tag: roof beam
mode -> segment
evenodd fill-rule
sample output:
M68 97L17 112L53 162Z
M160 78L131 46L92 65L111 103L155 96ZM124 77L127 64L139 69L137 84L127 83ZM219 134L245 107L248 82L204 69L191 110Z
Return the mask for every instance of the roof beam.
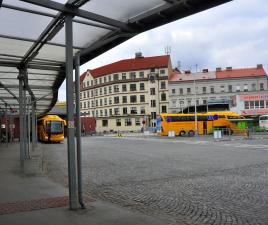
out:
M37 85L30 85L31 87L31 89L35 89L38 90L36 89L45 90L52 90L52 87ZM4 86L7 88L12 89L18 89L19 87L19 85L9 84ZM1 85L0 88L2 88Z
M52 18L56 18L56 15L50 13L42 12L37 10L29 9L21 7L11 5L7 4L3 4L2 7L5 8L12 9L18 11L30 13L32 14L46 16ZM100 28L109 30L113 30L118 29L113 27L101 24L94 23L92 22L88 22L81 20L77 19L73 19L73 22L86 25ZM77 46L76 48L78 48Z
M13 98L17 100L18 101L19 101L16 95L11 91L0 81L0 87L3 87L9 94L13 96Z
M134 30L126 23L116 20L100 15L80 9L73 9L70 7L68 7L63 4L49 0L45 0L41 1L37 0L20 0L22 1L44 7L59 11L65 13L80 17L86 19L104 24L118 28L123 29L121 30L133 32Z

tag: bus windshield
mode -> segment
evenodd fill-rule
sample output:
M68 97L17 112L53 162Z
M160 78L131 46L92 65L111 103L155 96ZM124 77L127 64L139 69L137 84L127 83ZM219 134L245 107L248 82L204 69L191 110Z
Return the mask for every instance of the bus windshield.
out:
M266 116L260 116L260 121L263 120L268 120L268 115Z
M46 124L46 132L52 134L62 134L63 132L63 123L60 121L48 121Z

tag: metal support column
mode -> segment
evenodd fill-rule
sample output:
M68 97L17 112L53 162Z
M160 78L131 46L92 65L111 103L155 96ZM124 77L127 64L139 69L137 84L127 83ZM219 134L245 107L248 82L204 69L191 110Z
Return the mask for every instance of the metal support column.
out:
M7 109L7 103L5 106L5 139L6 145L8 148L8 124Z
M79 203L82 209L86 208L83 202L83 197L82 192L83 194L82 187L82 169L81 162L82 164L81 147L81 128L80 109L80 57L79 53L78 53L75 58L75 98L76 104L75 102L76 108L76 136L77 156L77 160L78 180L78 195Z
M24 139L24 128L25 130L23 119L24 121L23 102L23 77L22 72L20 69L20 73L18 77L19 81L19 113L20 131L20 166L22 170L24 167L25 150Z
M67 135L68 141L67 139L68 151L68 170L69 192L69 199L70 209L78 209L77 194L77 180L76 175L77 171L76 162L75 139L74 126L74 113L73 90L73 31L72 16L67 15L65 19L65 29L66 51L66 89L67 111Z
M26 90L24 85L23 90L23 131L24 129L23 134L24 135L23 140L25 152L24 151L25 155L25 159L29 159L29 150L28 135L28 131L27 114L27 107Z
M32 104L31 120L32 129L31 127L32 133L32 150L33 152L36 146L36 135L37 137L36 132L36 116L35 114L36 104L34 101Z

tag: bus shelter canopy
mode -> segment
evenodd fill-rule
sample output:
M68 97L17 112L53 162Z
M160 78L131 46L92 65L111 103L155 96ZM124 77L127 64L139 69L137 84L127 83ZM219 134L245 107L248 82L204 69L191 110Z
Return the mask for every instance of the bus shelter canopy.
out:
M227 2L231 0L130 0L126 1L118 0L8 0L0 0L0 111L7 110L19 113L19 80L18 74L24 74L19 78L24 80L24 87L26 90L26 97L28 102L36 102L36 110L39 115L47 112L53 107L57 100L58 96L58 90L65 78L65 34L64 30L65 22L65 16L73 16L73 57L79 52L81 65L108 50L140 33L162 25Z

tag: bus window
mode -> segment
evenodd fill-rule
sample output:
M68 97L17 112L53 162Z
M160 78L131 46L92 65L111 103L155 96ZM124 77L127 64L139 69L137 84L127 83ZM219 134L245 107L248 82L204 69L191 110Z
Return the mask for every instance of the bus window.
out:
M46 123L46 132L52 134L62 134L63 132L63 125L61 121L50 121Z
M260 116L259 119L259 126L265 128L265 130L268 130L268 115L262 115L264 116Z

